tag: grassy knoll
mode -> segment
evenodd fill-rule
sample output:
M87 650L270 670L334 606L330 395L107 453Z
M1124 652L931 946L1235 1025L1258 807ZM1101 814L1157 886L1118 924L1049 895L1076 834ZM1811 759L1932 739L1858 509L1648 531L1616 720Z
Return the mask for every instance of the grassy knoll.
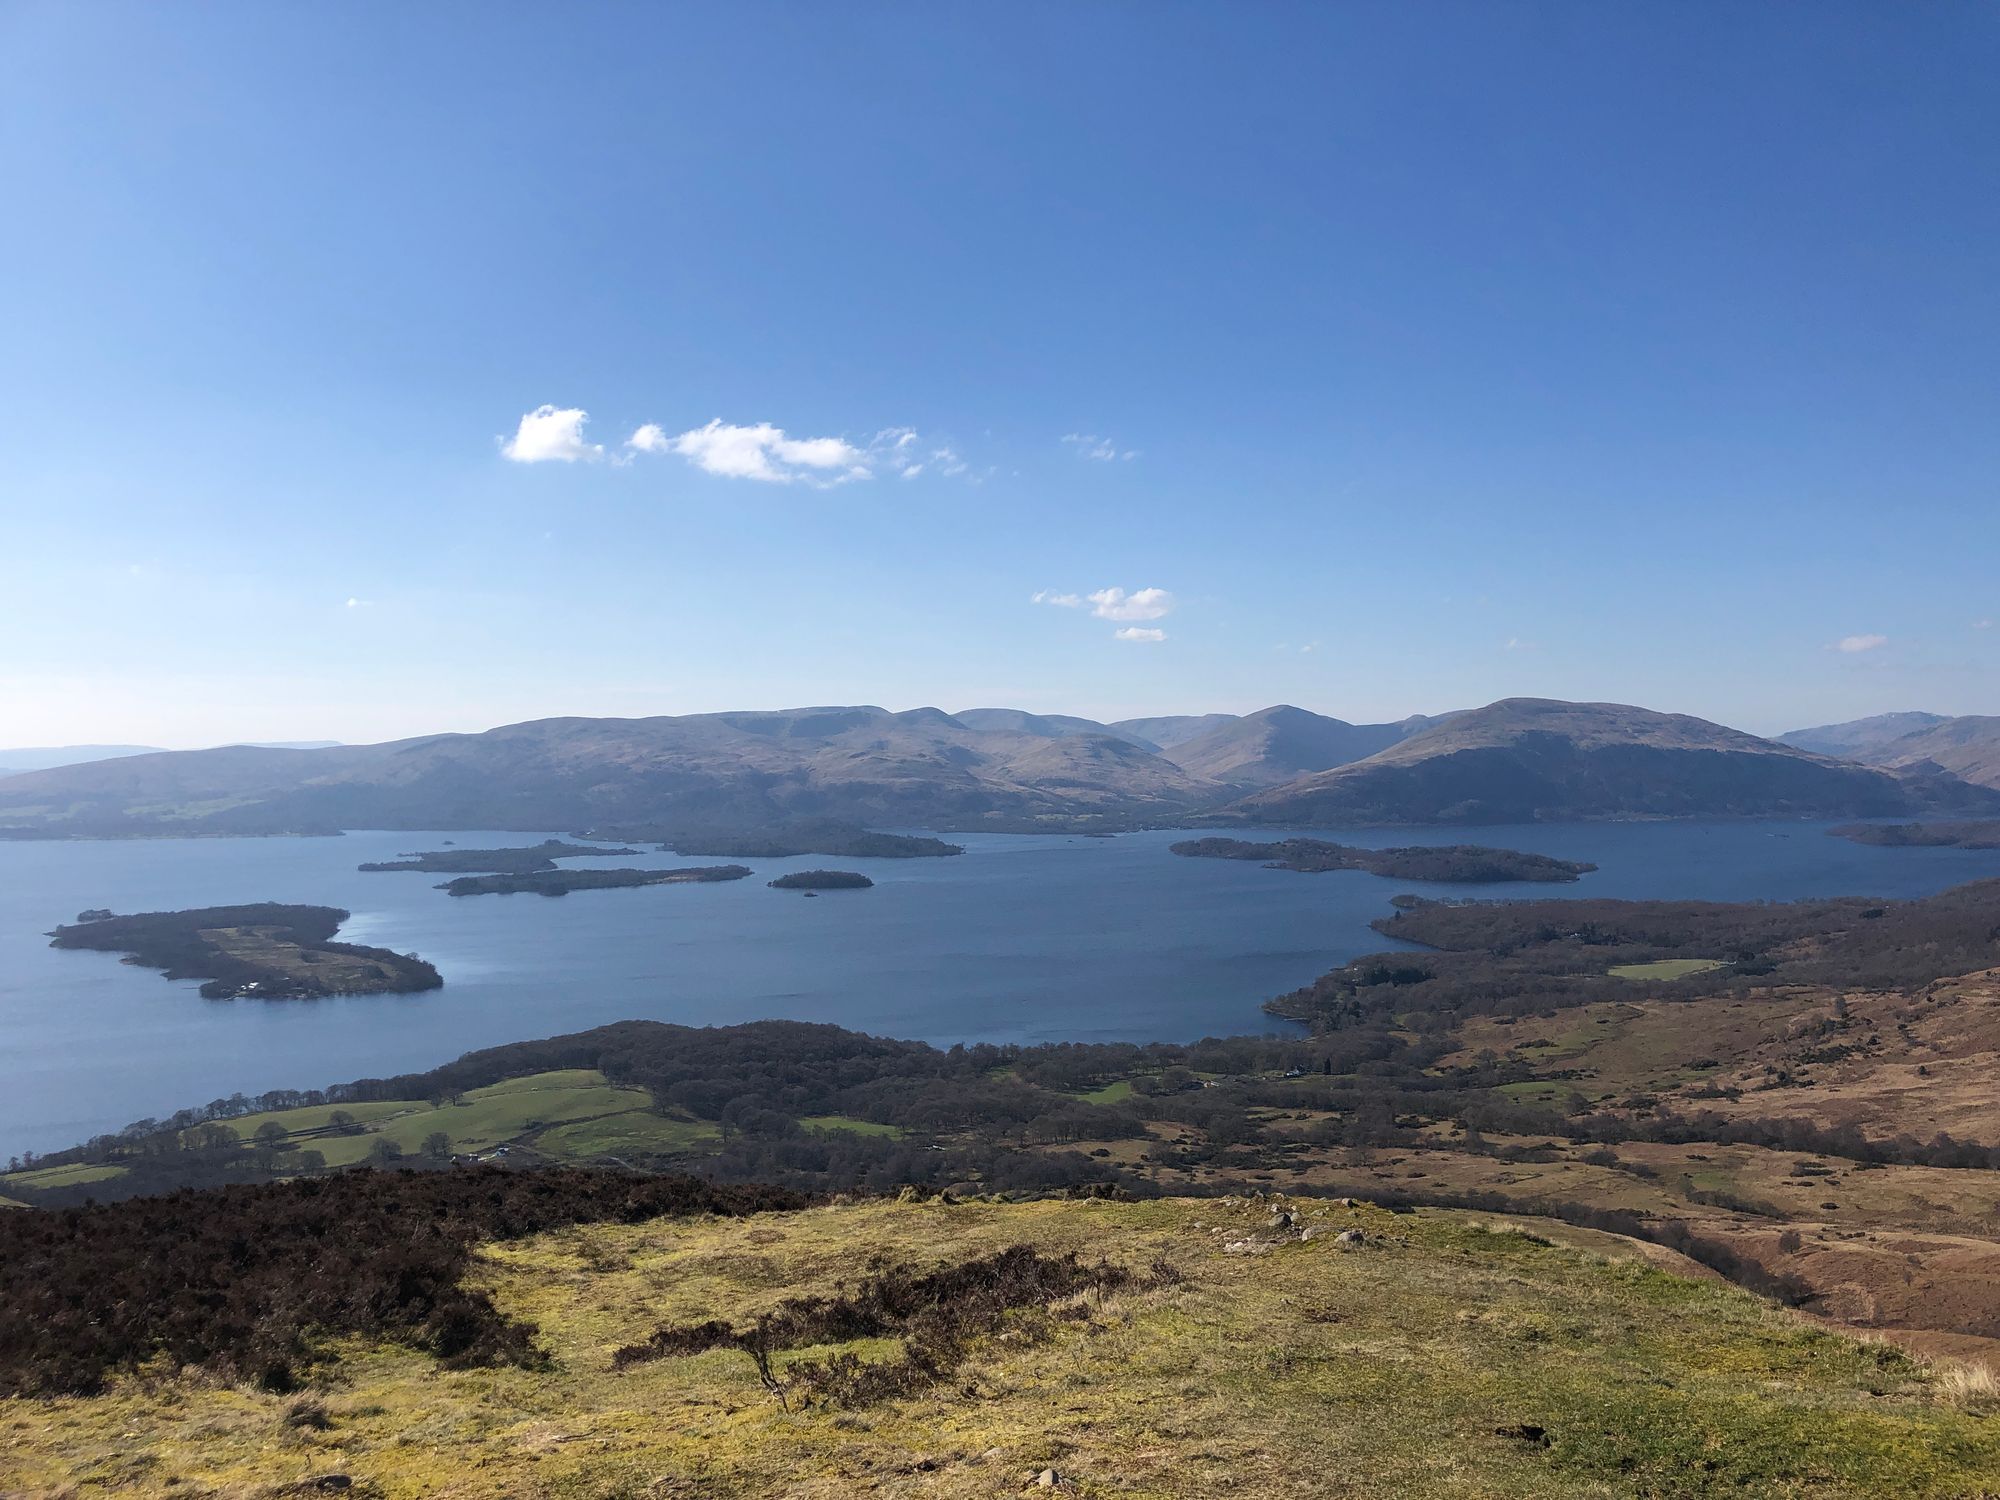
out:
M280 1494L341 1474L354 1492L382 1496L846 1496L862 1492L963 1497L1016 1493L1053 1467L1065 1494L1472 1497L1953 1496L2000 1489L2000 1425L1956 1404L1950 1382L1896 1351L1831 1333L1720 1283L1680 1277L1611 1238L1550 1228L1548 1240L1478 1216L1299 1205L1325 1231L1309 1242L1264 1233L1269 1205L1228 1200L941 1205L871 1203L746 1219L579 1225L483 1250L473 1276L503 1312L538 1325L548 1367L450 1370L407 1348L350 1342L331 1386L292 1397L175 1378L123 1379L101 1397L0 1405L0 1491ZM864 1405L779 1407L744 1354L727 1349L613 1370L611 1352L665 1324L719 1318L741 1327L788 1296L827 1294L880 1266L956 1263L1021 1243L1148 1272L1165 1261L1181 1279L1082 1299L1055 1318L1023 1313L1006 1335L981 1339L949 1381ZM797 1360L849 1353L869 1363L896 1357L894 1338L780 1353L775 1378ZM1273 1241L1263 1254L1227 1253L1244 1239ZM1366 1240L1343 1247L1330 1231L1352 1227Z
M1700 958L1682 958L1614 966L1606 971L1610 977L1644 981L1671 981L1728 967L1726 961Z

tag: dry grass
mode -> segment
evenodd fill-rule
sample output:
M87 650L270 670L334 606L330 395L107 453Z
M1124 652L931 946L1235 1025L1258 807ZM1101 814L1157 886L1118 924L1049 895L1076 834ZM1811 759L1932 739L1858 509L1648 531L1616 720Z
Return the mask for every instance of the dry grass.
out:
M1722 1285L1668 1275L1617 1241L1534 1227L1487 1215L1403 1215L1298 1202L1309 1224L1364 1230L1360 1246L1271 1232L1264 1202L1172 1200L1147 1203L865 1204L744 1220L581 1226L487 1250L478 1276L505 1310L540 1324L548 1368L446 1371L403 1349L349 1347L335 1377L308 1402L160 1376L128 1381L98 1400L0 1403L0 1492L273 1497L319 1475L349 1475L357 1492L384 1496L986 1496L1015 1493L1052 1466L1069 1494L1108 1496L1604 1497L1622 1495L1938 1496L2000 1491L2000 1432L1904 1355L1827 1332ZM1144 1271L1164 1258L1185 1278L1090 1299L1026 1337L982 1336L946 1384L864 1407L783 1411L742 1356L726 1349L614 1371L613 1352L664 1322L751 1321L790 1298L856 1285L888 1266L958 1262L1022 1243ZM899 1340L786 1351L781 1359L896 1359ZM1224 1245L1271 1238L1267 1254L1227 1254Z

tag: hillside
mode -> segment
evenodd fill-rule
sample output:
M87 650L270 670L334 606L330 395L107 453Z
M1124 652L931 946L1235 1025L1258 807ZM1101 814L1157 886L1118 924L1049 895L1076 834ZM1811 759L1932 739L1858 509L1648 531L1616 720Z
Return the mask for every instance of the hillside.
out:
M1983 787L2000 789L2000 716L1965 716L1949 720L1874 748L1862 757L1871 763L1893 769L1911 771L1936 769Z
M1828 759L1688 716L1619 705L1513 698L1443 720L1362 761L1255 793L1211 816L1218 823L1330 826L1363 823L1496 823L1603 817L1728 816L1846 817L2000 810L2000 795L1937 775L1901 775Z
M1908 711L1884 714L1788 732L1776 737L1778 742L1817 754L1838 758L1871 759L1874 752L1903 737L1926 730L1948 721L1948 716L1920 711Z
M1170 748L1234 721L1241 716L1227 713L1209 713L1197 715L1173 715L1115 721L1108 727L1163 749Z
M1047 715L1002 708L980 708L954 712L952 717L962 724L983 733L1014 733L1046 738L1062 738L1078 735L1107 735L1152 751L1160 749L1158 745L1140 736L1094 720L1068 715Z
M1347 1494L1413 1497L1714 1495L1935 1496L1991 1492L2000 1482L2000 1436L1975 1385L1883 1346L1854 1342L1710 1279L1673 1254L1560 1224L1292 1199L868 1203L789 1210L748 1198L717 1203L725 1216L677 1217L669 1194L639 1223L578 1197L521 1215L525 1233L491 1234L461 1260L468 1315L531 1331L440 1360L428 1326L332 1340L337 1367L294 1358L284 1392L196 1379L116 1378L100 1396L8 1403L0 1491L271 1495L340 1490L390 1500L422 1496L988 1496L1030 1490L1075 1495ZM341 1252L358 1270L377 1241L367 1228ZM206 1215L182 1215L163 1234L204 1235ZM270 1232L249 1240L250 1275L273 1249ZM769 1350L762 1367L736 1340Z
M1223 791L1129 742L1106 735L1049 736L975 730L932 708L893 714L872 706L634 719L551 719L506 726L479 734L430 736L378 745L306 750L233 748L145 755L10 778L0 790L0 825L56 835L145 832L313 832L349 827L557 829L638 823L696 828L750 828L803 817L838 817L861 823L974 825L993 816L1026 823L1084 815L1160 816L1217 801Z
M1358 725L1287 705L1278 705L1232 720L1162 750L1163 756L1193 775L1235 787L1268 787L1364 759L1399 742L1427 721Z

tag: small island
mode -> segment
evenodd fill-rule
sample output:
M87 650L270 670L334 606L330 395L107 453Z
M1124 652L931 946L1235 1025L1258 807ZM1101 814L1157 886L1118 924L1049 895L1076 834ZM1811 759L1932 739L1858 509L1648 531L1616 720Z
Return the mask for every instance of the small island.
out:
M410 853L394 861L366 862L356 867L363 872L389 872L408 871L451 874L485 873L518 874L554 870L557 858L588 856L630 857L640 852L636 849L577 844L551 838L536 846L488 849L448 849Z
M1896 824L1850 824L1830 828L1827 833L1867 846L1891 848L1916 847L1960 848L1978 850L2000 849L2000 819Z
M50 934L52 948L125 953L127 963L164 970L168 979L203 979L200 993L207 998L307 999L335 995L415 992L441 987L443 980L434 967L416 957L378 948L330 941L350 912L332 907L262 903L246 905L115 916L85 912L92 920L59 927Z
M573 891L729 881L745 878L753 872L745 866L731 865L654 870L633 869L601 870L571 870L557 869L510 874L466 876L439 885L452 897L528 893L557 898Z
M1171 853L1188 857L1260 861L1267 867L1306 873L1353 870L1390 878L1441 883L1496 883L1511 882L1572 883L1597 867L1593 864L1567 861L1544 855L1471 845L1400 847L1368 850L1310 838L1258 842L1224 837L1208 837L1173 843Z
M871 888L874 883L868 876L856 872L835 870L810 870L786 874L767 882L770 887L783 890L799 890L811 893L822 890L834 890Z

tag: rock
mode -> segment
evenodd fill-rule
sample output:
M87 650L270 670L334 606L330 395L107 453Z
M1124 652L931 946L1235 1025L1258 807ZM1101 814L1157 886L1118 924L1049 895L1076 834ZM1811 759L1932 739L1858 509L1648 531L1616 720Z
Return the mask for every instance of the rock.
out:
M1035 1483L1038 1487L1047 1488L1054 1488L1060 1485L1061 1477L1057 1471L1052 1468L1043 1469L1036 1477Z
M1288 1211L1280 1210L1271 1215L1267 1221L1267 1228L1274 1230L1280 1230L1292 1228L1296 1221L1295 1216Z
M1310 1241L1326 1233L1325 1227L1315 1224L1308 1226L1301 1231L1300 1238L1302 1242Z
M1273 1247L1271 1242L1255 1239L1243 1239L1230 1242L1223 1246L1223 1253L1234 1255L1260 1255L1268 1253Z
M1336 1243L1345 1246L1358 1246L1366 1243L1366 1236L1358 1229L1351 1228L1341 1231L1336 1237Z

